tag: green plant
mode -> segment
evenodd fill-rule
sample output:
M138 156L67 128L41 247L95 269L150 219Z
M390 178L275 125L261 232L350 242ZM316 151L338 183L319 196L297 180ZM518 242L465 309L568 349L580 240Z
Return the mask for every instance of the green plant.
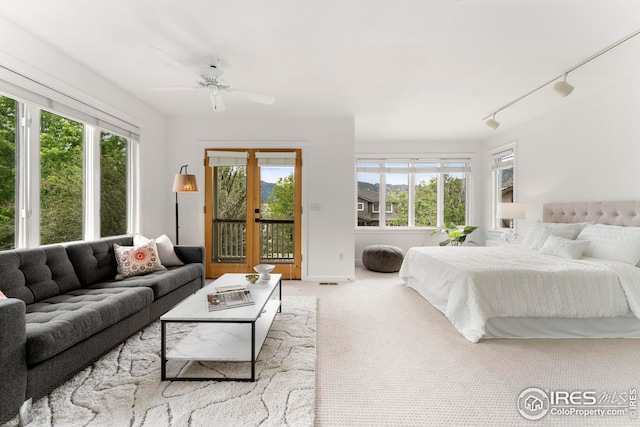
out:
M452 222L444 222L444 228L439 230L435 230L430 234L433 235L439 233L447 233L448 239L444 241L439 243L440 246L446 246L450 244L454 246L462 245L465 241L468 235L480 227L477 226L458 226Z

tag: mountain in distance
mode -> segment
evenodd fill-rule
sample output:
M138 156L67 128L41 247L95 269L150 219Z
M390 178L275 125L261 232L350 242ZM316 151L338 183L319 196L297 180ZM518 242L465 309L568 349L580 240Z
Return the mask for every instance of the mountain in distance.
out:
M271 196L273 192L274 186L275 188L275 183L271 183L262 181L260 183L261 197L261 201L265 201L269 199Z

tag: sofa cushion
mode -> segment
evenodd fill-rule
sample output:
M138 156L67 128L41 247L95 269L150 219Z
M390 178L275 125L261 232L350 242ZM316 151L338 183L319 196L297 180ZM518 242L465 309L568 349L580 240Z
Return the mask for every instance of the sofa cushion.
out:
M117 273L117 265L112 244L116 243L121 246L130 246L133 242L133 236L111 238L90 242L83 242L70 244L66 248L67 252L82 286L88 286L98 282L114 279Z
M187 283L193 280L203 278L203 264L187 264L180 267L173 267L163 271L154 272L144 276L136 276L117 281L114 280L97 283L91 286L91 288L98 289L105 289L117 287L147 287L153 289L154 298L157 299L169 293Z
M80 283L65 250L62 246L50 246L41 248L25 249L0 253L0 281L3 290L7 296L21 299L27 304L43 300L67 291L80 288Z
M27 344L27 363L32 364L41 362L63 351L77 343L131 315L150 305L153 300L153 292L146 287L139 288L77 289L27 306L26 322Z

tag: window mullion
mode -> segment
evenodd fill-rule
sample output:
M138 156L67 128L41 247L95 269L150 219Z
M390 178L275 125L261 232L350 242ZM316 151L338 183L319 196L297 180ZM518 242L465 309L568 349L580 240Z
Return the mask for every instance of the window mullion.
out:
M444 180L443 173L439 172L437 175L437 227L444 227Z
M37 247L40 242L40 109L21 103L20 108L19 162L18 178L18 210L19 232L17 246L21 248Z
M380 180L379 203L379 227L386 227L386 193L387 189L386 180L386 173L380 173Z
M415 173L409 173L408 182L408 227L415 227Z
M84 177L83 194L83 221L84 231L83 229L84 240L94 240L101 237L100 228L100 179L101 175L100 162L100 131L92 126L84 125L83 156L83 173Z

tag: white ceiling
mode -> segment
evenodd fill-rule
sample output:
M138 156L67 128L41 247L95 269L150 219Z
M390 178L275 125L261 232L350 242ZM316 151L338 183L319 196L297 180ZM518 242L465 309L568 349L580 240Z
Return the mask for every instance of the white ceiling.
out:
M607 46L640 29L640 1L636 0L304 0L32 0L28 1L0 0L0 14L170 117L278 117L355 117L357 140L483 140L494 134L482 119L510 101L567 70ZM640 36L570 74L568 80L577 87L570 97L561 98L548 87L497 115L501 131L585 96L619 78L640 72ZM149 86L190 86L193 82L188 75L156 59L150 46L159 47L194 71L212 56L220 58L227 82L238 88L276 97L276 102L270 107L226 96L227 113L213 113L206 91L154 91Z

